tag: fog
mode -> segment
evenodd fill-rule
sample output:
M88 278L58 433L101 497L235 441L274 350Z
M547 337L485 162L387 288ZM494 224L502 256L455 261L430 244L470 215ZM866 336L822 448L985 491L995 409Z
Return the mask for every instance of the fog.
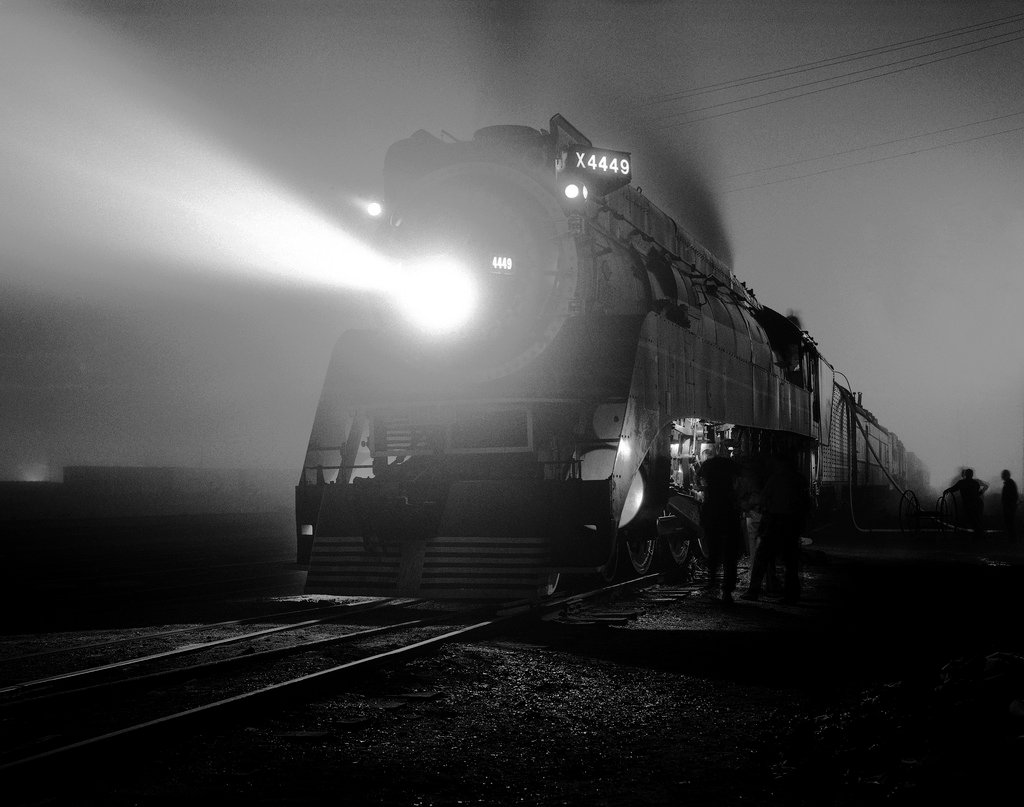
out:
M847 375L869 409L927 463L941 485L967 463L992 482L1004 466L1020 476L1022 452L1024 195L1021 156L1024 109L1015 91L1022 46L1010 24L1005 45L744 112L726 104L742 91L678 98L680 91L1006 17L1019 11L1015 3L827 3L628 3L112 2L8 2L0 5L0 100L6 113L0 131L0 380L4 478L58 478L62 465L99 463L299 468L331 347L344 329L366 323L387 269L365 250L359 206L375 192L387 146L421 128L467 138L481 125L516 123L541 127L559 111L601 146L632 151L637 185L732 266L768 306L796 310L828 359ZM795 77L751 88L759 92L798 82Z

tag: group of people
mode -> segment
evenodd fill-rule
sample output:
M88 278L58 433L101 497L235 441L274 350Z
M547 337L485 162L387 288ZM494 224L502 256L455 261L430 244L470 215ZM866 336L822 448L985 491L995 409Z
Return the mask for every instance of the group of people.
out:
M990 485L975 478L973 468L964 468L961 473L961 478L953 485L943 491L943 496L959 492L966 522L978 540L984 536L983 515L983 495ZM1004 533L1007 540L1013 544L1016 540L1016 512L1019 500L1019 490L1009 471L1004 469L1001 473L1003 483L1001 499Z
M771 457L768 462L769 476L759 496L761 515L751 566L749 585L740 599L759 600L765 579L774 582L774 563L780 560L785 566L782 603L796 603L800 598L801 588L799 566L801 533L811 506L808 483L792 462L780 457ZM695 486L703 491L701 521L708 558L707 592L716 597L721 574L721 603L731 605L737 585L738 561L744 547L743 507L738 491L742 470L738 462L722 451L711 448L705 450L704 459L694 470ZM942 494L960 493L965 519L978 538L984 534L982 523L982 496L989 486L974 477L973 469L965 468L959 481ZM1008 470L1002 470L1002 513L1006 538L1013 543L1016 539L1016 514L1020 492Z
M748 588L740 597L746 600L759 600L763 578L777 559L784 563L783 603L797 603L801 592L799 567L800 537L810 505L807 482L792 463L779 457L769 459L769 478L760 493L761 518ZM737 582L737 565L744 543L743 512L736 485L741 473L739 463L727 456L713 452L699 467L698 477L704 496L701 512L701 523L708 551L708 590L713 596L721 573L721 603L731 605Z

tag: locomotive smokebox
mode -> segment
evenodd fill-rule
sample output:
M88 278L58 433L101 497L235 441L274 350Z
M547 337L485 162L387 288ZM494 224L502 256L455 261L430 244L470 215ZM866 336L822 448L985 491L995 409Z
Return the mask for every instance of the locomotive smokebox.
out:
M476 160L445 166L422 175L391 205L392 215L382 232L383 249L404 268L408 288L382 310L383 330L403 340L417 361L437 368L437 372L482 380L500 377L527 365L552 342L571 313L578 280L576 247L565 213L554 194L529 173L516 166L489 160ZM429 306L451 307L462 321L450 324L430 318ZM472 303L465 305L444 295L465 293ZM461 279L452 283L452 272Z

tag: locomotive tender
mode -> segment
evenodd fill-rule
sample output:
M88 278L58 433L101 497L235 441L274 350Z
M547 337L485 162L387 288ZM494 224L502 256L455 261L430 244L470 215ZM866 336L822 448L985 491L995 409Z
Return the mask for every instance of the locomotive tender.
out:
M296 494L298 560L309 565L307 593L523 598L552 591L560 573L646 573L655 562L684 567L700 546L700 492L693 487L693 464L709 444L725 445L755 478L769 453L796 460L814 486L849 483L874 471L856 466L855 401L796 322L761 304L727 267L631 185L631 155L599 148L558 114L545 132L521 125L480 129L471 141L444 142L422 130L390 147L385 160L378 247L384 255L408 270L408 294L381 314L381 327L342 334L331 359ZM902 474L903 445L873 419L873 439L892 479ZM449 308L450 321L433 317L436 306Z

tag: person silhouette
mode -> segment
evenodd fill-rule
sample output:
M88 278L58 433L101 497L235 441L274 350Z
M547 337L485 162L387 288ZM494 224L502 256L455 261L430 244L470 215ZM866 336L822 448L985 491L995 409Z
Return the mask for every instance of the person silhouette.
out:
M800 557L800 538L811 504L807 480L788 459L773 456L769 461L771 473L761 494L762 509L761 540L757 546L751 567L750 582L747 590L740 598L744 600L756 601L760 598L762 581L769 566L775 558L781 557L785 565L783 603L794 604L799 601L801 594L799 563Z
M1000 473L1003 483L1001 499L1004 528L1007 540L1011 543L1016 543L1016 514L1019 498L1019 491L1016 483L1012 480L1010 471L1005 469Z
M982 496L989 486L985 482L975 479L973 468L964 468L957 483L943 491L943 496L956 492L960 493L965 519L977 539L982 538L984 533L982 521L983 505Z
M729 607L733 602L732 594L736 586L738 558L743 540L742 517L736 486L741 470L739 463L727 456L724 450L708 450L708 458L701 464L698 474L704 496L701 508L701 524L708 547L708 577L706 591L708 596L715 597L720 569L722 571L721 592L721 604Z

